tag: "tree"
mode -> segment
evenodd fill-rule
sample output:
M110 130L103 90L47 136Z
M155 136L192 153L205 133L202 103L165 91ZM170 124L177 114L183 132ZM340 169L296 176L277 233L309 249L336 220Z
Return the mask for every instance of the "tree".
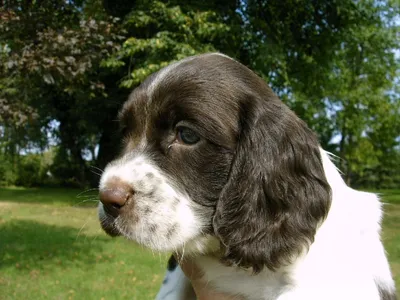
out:
M394 93L390 93L385 96L385 101L381 101L374 109L375 113L371 118L366 134L368 138L373 146L375 155L378 162L375 168L372 169L373 180L363 185L372 186L376 188L395 188L399 186L400 182L400 174L398 171L398 167L400 164L400 140L399 136L400 130L400 106L399 91L394 90ZM366 178L370 179L367 175Z
M326 97L331 97L332 91L336 91L338 87L338 80L354 82L357 75L356 67L352 66L353 70L350 75L344 68L349 68L348 64L360 62L364 66L362 72L370 78L377 77L375 86L388 87L387 83L393 79L393 72L397 67L392 50L398 47L398 40L394 34L398 27L393 21L400 9L390 1L354 1L350 0L332 1L295 1L291 0L279 1L248 1L242 12L248 21L247 25L253 36L249 47L252 54L252 67L268 80L275 90L300 116L304 116L309 125L315 123L315 115L326 117L326 108L330 110L333 103ZM341 87L342 92L352 91L355 87L349 87L345 89ZM378 82L378 78L384 78L387 73L388 80ZM364 44L360 61L361 44ZM342 78L343 74L349 74L347 79ZM309 110L313 112L307 114Z
M4 35L5 45L10 51L1 57L3 67L1 80L14 89L15 93L6 93L4 101L16 103L28 107L37 114L40 121L36 126L40 129L54 130L60 141L59 156L68 162L78 183L86 184L88 170L83 154L89 148L91 153L95 154L94 148L99 144L99 153L95 162L102 168L118 149L113 137L116 127L115 119L119 108L132 87L136 85L148 74L167 64L172 60L196 53L213 49L210 41L216 41L227 28L225 24L214 22L220 17L211 11L184 14L178 6L167 6L154 0L151 4L138 2L123 24L125 30L119 26L115 18L109 18L98 2L66 2L61 6L76 22L71 22L69 18L52 18L53 7L60 3L56 0L52 2L33 2L28 4L16 2L9 4L5 12L12 17L8 18L4 24L7 34ZM54 120L58 120L59 128L49 128L48 124ZM120 46L125 31L130 32L130 37ZM21 34L21 40L17 42L12 41L12 37ZM29 23L37 24L35 30L29 29ZM195 24L194 38L190 24ZM49 26L38 26L48 22ZM135 66L131 65L135 56ZM25 89L17 89L21 84ZM148 36L143 36L143 32L147 32ZM135 75L129 75L132 69ZM17 78L13 82L8 78ZM65 171L58 175L70 173Z
M357 149L362 142L367 132L378 128L372 124L378 122L386 123L391 111L398 116L398 111L395 107L396 103L384 95L392 89L396 73L399 65L392 50L399 44L395 34L396 25L390 25L390 20L381 17L389 8L382 3L378 4L372 1L357 2L357 10L361 15L357 23L350 27L349 31L343 37L339 48L335 50L334 67L328 78L326 94L335 112L333 119L335 123L336 133L340 138L337 151L340 157L344 158L340 166L345 175L346 180L350 185L350 179L364 163L361 152ZM389 138L389 143L393 143L393 136L381 135L381 139ZM382 110L385 106L386 113L382 114ZM372 150L377 148L373 145Z
M318 134L323 147L341 156L340 167L344 172L347 182L354 176L359 177L359 172L365 162L361 157L367 147L370 154L376 152L375 142L366 137L366 133L371 131L371 122L379 113L376 108L388 102L385 93L392 88L396 71L399 65L395 58L393 49L398 48L399 42L397 35L398 26L395 20L400 8L392 1L354 1L350 0L332 1L271 1L247 1L242 10L252 36L248 52L252 54L252 67L271 83L275 90ZM380 114L379 121L384 122L384 115ZM392 148L395 146L389 142L385 145ZM339 144L334 143L339 137ZM393 141L393 135L388 140ZM386 135L380 137L385 140Z
M46 134L52 131L57 138L58 144L53 171L68 182L85 184L90 180L88 163L103 168L118 150L117 112L129 93L147 76L172 62L190 55L210 51L221 51L243 62L265 79L285 102L318 133L322 146L343 158L341 165L347 180L359 184L381 181L389 182L393 169L385 158L398 159L398 133L390 128L398 128L398 93L387 94L392 90L398 63L392 52L399 42L395 33L398 28L395 18L400 9L392 0L376 1L371 0L361 1L348 0L328 1L285 0L281 1L262 0L232 1L159 1L87 0L71 1L49 0L45 1L6 1L0 11L0 99L1 145L3 152L19 154L21 148L44 149L47 141ZM363 182L361 176L369 178Z
M125 88L132 88L136 86L151 74L177 60L193 55L216 50L215 44L219 43L221 48L229 44L225 37L232 33L230 27L222 21L222 16L211 10L183 11L180 6L168 5L159 1L136 1L136 4L125 18L124 27L127 31L129 38L125 40L120 51L113 57L103 62L103 66L110 68L125 68L126 74L119 85ZM226 45L222 45L221 40L225 40Z
M3 67L0 82L9 89L2 93L4 103L15 103L11 107L16 107L18 112L22 112L21 107L26 107L28 112L34 112L40 122L28 125L35 127L40 131L45 131L51 121L56 119L59 123L59 128L55 131L61 143L61 147L65 149L66 160L71 160L76 172L77 182L85 183L87 170L83 153L88 144L93 141L93 136L98 137L102 119L109 118L107 111L110 101L105 101L108 97L100 64L101 60L109 56L120 47L119 41L122 37L118 33L116 20L112 18L100 21L82 14L81 10L85 11L85 3L56 1L51 1L23 3L15 2L10 4L6 13L11 16L2 25L6 32L3 37L6 42L2 49L11 49L1 56L1 63ZM9 113L3 109L1 116L4 122L5 131L9 132L19 122L8 117ZM66 12L59 18L54 17L54 7L58 5ZM12 40L12 36L19 35L21 40ZM33 32L29 24L35 24ZM28 118L23 115L19 118ZM98 110L93 108L97 106Z

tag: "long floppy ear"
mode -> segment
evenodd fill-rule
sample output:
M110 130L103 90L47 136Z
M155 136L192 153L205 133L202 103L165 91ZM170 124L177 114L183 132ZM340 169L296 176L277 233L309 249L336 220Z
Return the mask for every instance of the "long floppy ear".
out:
M240 132L235 157L231 167L230 176L217 204L213 224L215 233L222 243L224 253L222 259L225 264L248 268L251 267L256 274L265 266L272 270L289 263L297 255L308 249L314 238L317 228L328 214L331 201L330 187L325 176L320 155L320 150L316 135L276 97L265 100L255 96L242 102L239 122Z

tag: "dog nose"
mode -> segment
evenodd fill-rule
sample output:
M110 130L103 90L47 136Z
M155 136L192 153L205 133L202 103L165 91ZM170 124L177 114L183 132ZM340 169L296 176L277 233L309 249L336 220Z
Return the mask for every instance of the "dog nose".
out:
M120 212L120 208L124 206L128 200L132 197L134 193L133 189L126 185L120 184L120 185L100 190L99 196L100 200L103 204L104 209L106 212L114 217L118 216Z

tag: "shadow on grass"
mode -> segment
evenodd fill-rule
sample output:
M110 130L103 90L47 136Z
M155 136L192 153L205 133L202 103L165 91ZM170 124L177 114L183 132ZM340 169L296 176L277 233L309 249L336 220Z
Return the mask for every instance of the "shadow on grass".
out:
M0 202L2 201L18 203L30 203L53 204L82 207L93 207L97 205L98 201L98 189L89 189L85 190L61 188L0 188Z
M97 237L89 236L79 235L79 230L72 227L62 227L51 225L47 225L33 221L23 220L14 220L0 225L1 238L0 249L0 269L9 266L13 266L20 270L41 269L50 269L56 266L67 267L86 267L98 263L98 257L102 254L104 244L112 240L101 235Z

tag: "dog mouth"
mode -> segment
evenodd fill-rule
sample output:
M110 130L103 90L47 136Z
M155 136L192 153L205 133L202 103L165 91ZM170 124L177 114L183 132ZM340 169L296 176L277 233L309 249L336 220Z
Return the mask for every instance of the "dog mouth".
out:
M118 229L115 224L115 220L116 218L109 212L108 212L104 206L100 206L102 207L99 207L99 218L101 227L106 233L112 237L121 236L122 234Z
M101 226L104 231L110 236L113 237L120 236L122 235L119 230L115 227L114 223L112 223L101 221Z

